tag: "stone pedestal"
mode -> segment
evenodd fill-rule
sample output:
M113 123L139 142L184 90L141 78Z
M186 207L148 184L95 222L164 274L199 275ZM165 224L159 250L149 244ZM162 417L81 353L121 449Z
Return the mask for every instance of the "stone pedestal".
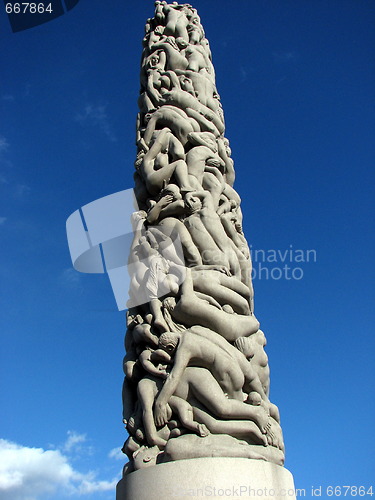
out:
M198 459L181 460L154 466L128 474L118 483L117 488L116 500L164 500L198 498L209 498L215 500L226 498L236 500L261 498L265 500L276 500L295 499L293 476L289 471L282 467L265 461L239 458L196 458Z

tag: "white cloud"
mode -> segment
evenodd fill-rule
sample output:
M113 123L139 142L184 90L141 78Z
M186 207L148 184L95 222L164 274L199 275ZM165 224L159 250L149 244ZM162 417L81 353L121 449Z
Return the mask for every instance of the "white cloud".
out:
M62 448L67 453L81 449L81 443L82 443L86 442L87 438L86 439L86 434L79 434L74 431L68 431L68 437L64 444Z
M83 479L76 491L81 495L90 494L97 492L102 492L111 490L115 491L116 485L120 478L113 479L112 481L100 480L102 481L97 481L93 478L89 478L87 479Z
M9 143L5 137L1 135L0 136L0 153L6 151L9 147Z
M17 184L15 187L15 194L16 198L21 199L28 195L30 193L31 189L30 187L25 184Z
M0 441L0 500L33 500L46 493L53 492L57 487L62 486L68 487L77 479L76 474L63 455L58 450L44 450L40 448L32 448L24 447L2 439Z
M107 106L103 105L99 105L87 104L83 112L76 115L75 120L82 124L89 124L93 126L98 127L107 137L112 143L118 141L113 132L108 118L107 111Z
M118 460L124 461L126 459L126 455L122 452L120 448L114 448L109 452L108 457L113 459Z
M56 491L70 496L75 495L81 496L104 491L114 491L118 478L111 480L98 480L94 471L84 474L76 471L70 463L68 458L59 450L45 450L41 448L29 448L0 438L0 500L41 500L45 494L52 494ZM71 433L65 444L73 448L77 442L81 442L82 435Z
M241 82L242 83L246 81L248 77L248 71L244 66L240 66Z
M12 102L16 99L15 98L12 94L5 94L1 96L1 100L7 102Z
M299 57L298 53L295 51L292 50L288 51L276 51L272 53L273 58L275 63L280 64L286 63L293 62L297 61Z
M60 275L60 283L64 286L68 288L77 288L81 289L81 284L82 276L79 272L72 268L68 268L64 270L63 270L61 274Z

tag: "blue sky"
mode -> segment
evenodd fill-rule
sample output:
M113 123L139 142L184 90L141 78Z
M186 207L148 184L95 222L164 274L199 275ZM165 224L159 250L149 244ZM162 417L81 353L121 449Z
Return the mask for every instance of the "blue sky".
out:
M306 497L311 497L311 488L331 485L374 486L375 445L374 420L374 205L374 83L375 4L367 0L238 0L233 6L222 0L195 0L210 44L226 121L226 136L230 139L237 176L235 186L243 200L244 230L253 251L259 250L254 269L266 268L254 279L256 313L267 336L271 371L271 398L280 408L287 450L286 466L294 475L296 487L306 489ZM145 20L153 14L153 1L140 0L134 6L122 1L81 0L73 10L48 24L12 34L5 13L1 13L0 147L1 321L1 413L0 470L0 500L62 500L66 498L111 499L124 461L117 452L126 437L121 422L122 361L125 314L118 312L107 276L79 274L72 269L65 233L65 221L70 214L88 202L132 186L140 54ZM302 262L285 250L315 250L316 259ZM287 264L298 279L287 279L282 269ZM272 250L279 252L276 262L266 261Z

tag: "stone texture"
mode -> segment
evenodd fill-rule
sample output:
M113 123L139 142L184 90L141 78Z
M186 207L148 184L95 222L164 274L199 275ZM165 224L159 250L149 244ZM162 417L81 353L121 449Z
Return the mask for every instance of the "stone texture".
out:
M295 499L293 478L290 472L284 468L264 461L235 458L200 458L168 463L138 471L133 473L119 483L117 489L117 500L164 500L194 498L209 498L215 500L226 498L238 499L261 498L265 500L276 500Z

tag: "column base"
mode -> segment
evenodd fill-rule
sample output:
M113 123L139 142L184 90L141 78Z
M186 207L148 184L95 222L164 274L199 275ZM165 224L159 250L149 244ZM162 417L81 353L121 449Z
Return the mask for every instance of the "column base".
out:
M265 461L259 460L239 458L195 458L197 459L180 460L161 464L127 474L117 485L116 500L164 500L198 498L208 498L215 500L226 498L235 500L240 499L284 500L286 499L295 500L294 483L292 474L285 468Z

